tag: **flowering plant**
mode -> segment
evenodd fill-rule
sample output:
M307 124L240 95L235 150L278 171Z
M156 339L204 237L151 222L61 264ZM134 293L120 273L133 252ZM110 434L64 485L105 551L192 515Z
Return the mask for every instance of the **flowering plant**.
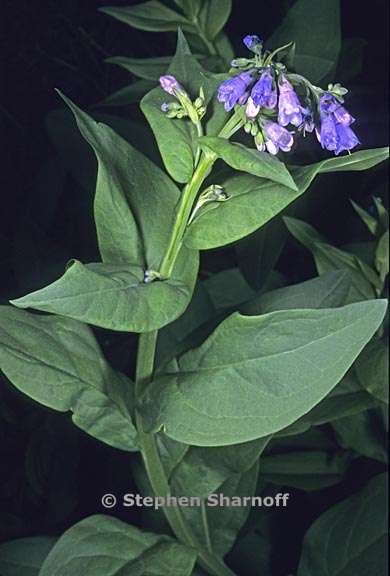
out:
M187 576L206 573L216 576L240 574L236 559L245 560L245 550L230 553L242 528L238 542L257 548L268 532L266 516L253 522L242 498L263 497L264 506L288 501L282 492L319 490L337 483L354 460L343 425L346 418L381 412L386 399L383 384L372 383L371 353L383 359L386 300L388 218L384 206L376 200L376 215L354 206L371 233L374 257L369 262L352 251L337 249L304 221L290 216L278 222L308 248L315 258L318 276L291 285L275 272L259 287L253 273L257 265L248 262L248 243L298 200L310 195L320 174L363 171L382 163L388 156L388 148L354 150L360 142L353 129L354 118L343 105L347 90L337 83L321 89L287 64L295 45L289 43L269 52L256 34L243 38L251 58L232 58L230 73L207 71L193 55L183 32L179 29L176 54L157 84L142 98L141 108L154 134L161 157L155 163L104 122L97 122L66 96L60 94L74 116L79 131L94 152L97 164L94 216L100 256L94 263L71 260L60 278L0 308L0 368L13 385L38 402L56 411L71 412L74 424L104 444L133 454L136 486L159 513L137 528L109 515L90 516L68 529L44 558L38 576L141 574ZM339 521L360 555L369 554L347 517L368 514L371 500L376 504L385 489L384 475L377 474L358 495L333 507L315 522L306 535L297 575L330 574L322 567L331 561L340 574L345 567L323 547L324 536L336 534ZM138 335L135 371L118 368L108 361L97 340L101 329ZM206 276L199 270L200 252L233 245L241 265ZM317 139L324 150L314 163L298 163L294 154L303 138ZM118 499L111 493L102 498L103 507L113 508ZM168 498L198 498L192 503L168 504ZM221 31L205 33L205 24L199 28L207 44ZM266 562L265 574L270 574L269 544L263 549ZM192 9L197 3L177 2L188 16ZM122 497L123 507L134 505L135 499ZM278 250L279 238L272 243L272 259ZM334 432L329 439L321 427L325 424ZM303 468L290 465L291 453ZM355 569L355 552L346 561Z

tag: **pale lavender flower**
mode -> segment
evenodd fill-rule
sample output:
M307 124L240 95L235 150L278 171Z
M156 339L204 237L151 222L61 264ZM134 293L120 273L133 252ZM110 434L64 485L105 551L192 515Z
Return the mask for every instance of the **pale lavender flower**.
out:
M251 92L251 96L255 105L263 106L267 108L272 109L276 106L277 102L277 94L272 73L269 68L262 73L260 78L253 87Z
M320 113L332 113L340 106L340 102L331 94L326 92L320 97L319 101Z
M249 97L247 102L246 109L246 116L251 119L255 119L258 114L260 110L260 106L254 104L252 97Z
M173 75L165 75L160 77L159 81L161 86L164 91L172 95L175 95L175 92L184 92L184 90L180 84Z
M320 109L321 126L320 131L316 130L317 137L323 148L332 151L337 155L346 150L350 150L360 143L356 135L349 125L356 121L334 96L326 92L320 99L319 105Z
M230 111L239 100L239 99L245 95L246 90L252 81L253 79L251 72L244 72L240 74L223 82L219 87L218 92L218 100L224 103L225 111Z
M301 106L299 99L291 84L284 75L279 82L279 91L278 114L278 123L283 126L291 124L297 127L302 125L304 121L306 109Z
M274 155L278 153L280 148L283 152L288 152L291 150L293 143L293 135L285 128L281 126L277 123L270 121L266 121L263 125L263 129L266 140L265 139L265 144L268 152Z
M240 105L245 105L249 97L249 91L245 91L240 97L237 102Z
M334 111L334 116L337 122L346 126L348 126L354 122L355 118L341 105L339 105Z

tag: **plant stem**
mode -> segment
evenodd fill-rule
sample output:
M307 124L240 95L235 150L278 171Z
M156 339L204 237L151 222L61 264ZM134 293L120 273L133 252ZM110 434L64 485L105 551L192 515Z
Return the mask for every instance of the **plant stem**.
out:
M198 555L198 561L201 566L214 576L235 576L233 572L216 556L200 543L183 517L180 507L163 507L164 514L177 538L185 544L195 549ZM146 470L155 496L165 498L171 494L169 483L159 454L154 434L145 432L141 414L137 410L136 415L136 422L139 442ZM143 392L152 379L153 373L156 341L158 332L143 333L139 337L136 376L136 396L139 401Z
M216 154L210 150L202 154L191 179L185 187L182 194L176 215L175 222L168 247L159 270L160 276L163 279L169 278L172 273L175 262L181 248L183 238L192 210L194 202L201 187L205 179L209 174L213 164L217 158ZM242 118L236 111L220 132L219 137L227 139L231 137L243 124Z

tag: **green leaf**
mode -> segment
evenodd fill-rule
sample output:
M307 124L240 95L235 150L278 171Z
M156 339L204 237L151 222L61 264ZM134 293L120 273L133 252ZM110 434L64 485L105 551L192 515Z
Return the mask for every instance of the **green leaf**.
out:
M331 245L325 242L320 234L310 225L295 218L285 217L284 221L287 227L294 237L300 241L304 246L310 250L315 260L318 273L321 275L332 270L348 270L351 278L351 287L348 302L373 298L377 295L375 289L381 289L381 283L379 278L373 269L369 267L366 263L355 255L342 250Z
M85 265L78 261L73 261L61 278L44 288L10 302L20 308L32 308L65 316L100 327L119 331L142 332L155 330L171 322L183 313L191 298L196 279L198 265L196 252L191 253L183 251L178 259L171 279L144 283L144 268L127 264L109 264L97 263Z
M351 281L350 274L346 271L343 270L339 271L332 271L310 280L300 283L270 291L260 295L247 302L245 305L240 307L240 311L245 314L263 314L283 310L309 308L314 309L338 307L346 304L347 297L350 289Z
M236 170L243 171L253 175L273 181L292 189L297 192L297 188L290 174L284 164L275 157L265 152L261 152L256 149L250 149L238 143L232 143L225 139L216 137L207 136L200 139L201 147L212 150L230 166Z
M282 486L288 486L307 491L320 490L338 483L342 480L347 468L350 458L344 454L329 454L324 451L315 451L290 452L285 454L273 454L262 456L260 462L260 477L262 481L268 482Z
M238 496L250 496L254 494L257 482L258 458L268 442L269 438L262 439L242 444L238 446L229 446L214 448L187 447L171 440L163 434L158 434L160 450L162 454L170 455L170 459L164 458L164 463L172 492L176 496L196 496L206 503L201 507L187 507L182 509L183 515L192 528L199 541L210 548L216 554L221 557L225 555L234 543L237 533L245 521L249 513L249 507L213 507L206 504L207 498L213 494L222 494L227 497ZM179 447L188 448L181 451L179 460L177 457Z
M388 363L388 341L380 339L373 339L365 348L358 358L356 364L356 374L362 386L376 398L385 403L389 403L389 386Z
M111 64L115 64L123 68L136 76L147 80L158 81L159 77L165 73L173 57L168 57L144 58L116 57L107 58L104 62Z
M147 94L141 101L141 108L151 126L167 171L178 182L185 183L191 178L194 167L194 157L197 140L196 128L188 119L170 119L161 110L161 104L174 98L166 93L159 86ZM200 88L203 87L206 105L211 99L219 83L219 78L204 70L197 60L191 53L184 35L179 31L176 53L167 72L174 76L193 99L198 96Z
M308 77L313 83L318 82L328 74L334 70L337 63L341 46L340 13L339 0L329 0L321 6L320 11L316 4L310 0L296 0L292 7L288 10L287 14L281 24L266 43L268 47L277 48L290 42L296 42L296 54L294 60L295 67L299 73Z
M353 207L361 219L365 224L369 230L373 235L376 235L379 225L378 221L372 215L357 204L352 200L351 199L351 203Z
M387 432L383 428L380 423L380 411L377 409L372 409L332 421L332 426L336 433L336 439L342 448L351 450L368 458L374 459L384 463L388 462Z
M389 229L380 238L376 249L375 258L375 265L380 275L382 282L384 282L389 272Z
M224 27L230 15L232 7L232 0L205 0L199 13L198 21L200 27L207 39L213 40Z
M132 383L123 375L114 371L105 360L91 330L86 326L72 320L52 316L48 317L35 315L9 307L0 306L0 366L2 371L17 388L35 400L48 407L63 412L72 411L74 423L87 433L114 447L130 451L137 450L136 441L136 432L130 413L133 403Z
M316 405L338 382L380 325L386 311L386 302L381 300L353 304L336 309L280 311L262 316L243 316L236 313L225 320L201 346L182 355L168 373L157 378L145 393L142 409L145 420L153 430L163 428L164 432L175 440L201 446L218 446L239 443L268 435L289 425Z
M42 566L39 576L107 576L115 576L121 574L164 576L171 574L177 576L191 576L196 558L196 552L167 537L142 531L115 518L96 514L85 519L68 529L58 541Z
M348 170L363 170L384 160L388 153L388 148L353 153L345 157L328 159L315 164L303 167L291 167L291 175L298 189L295 191L277 183L271 183L261 178L248 175L236 175L219 182L224 188L230 198L225 202L210 204L199 212L197 216L188 228L185 238L185 244L189 247L203 250L219 247L237 241L260 228L299 197L306 191L318 173L325 172Z
M48 554L56 542L56 538L44 537L33 537L29 538L22 538L4 543L0 545L0 572L2 576L38 576L42 564Z
M134 28L147 31L159 32L170 31L176 31L179 26L185 29L192 29L192 26L185 17L156 0L150 0L150 1L138 4L134 6L120 7L114 7L108 6L99 8L100 11Z
M383 147L381 148L371 149L358 151L348 155L335 157L324 160L312 166L316 166L319 167L319 172L323 173L343 171L360 171L369 169L386 160L389 156L389 147Z
M297 576L361 576L384 576L387 572L387 521L385 509L387 490L387 476L383 474L374 477L363 490L329 509L316 520L305 536L301 560L298 569Z
M171 228L173 224L173 211L181 193L165 173L103 123L97 123L67 98L61 95L75 116L80 132L94 150L98 161L98 170L94 208L99 247L103 262L145 265L147 269L157 269L160 264L170 237Z
M138 80L116 91L97 103L98 106L107 107L119 107L128 106L134 103L138 103L144 95L154 87L155 83L154 81L144 80Z
M212 275L207 279L203 283L216 310L227 308L236 307L246 301L251 299L255 294L254 290L249 286L238 268L231 268ZM229 289L225 289L228 285Z
M202 4L202 0L174 0L176 4L184 13L190 20L194 20L199 12Z

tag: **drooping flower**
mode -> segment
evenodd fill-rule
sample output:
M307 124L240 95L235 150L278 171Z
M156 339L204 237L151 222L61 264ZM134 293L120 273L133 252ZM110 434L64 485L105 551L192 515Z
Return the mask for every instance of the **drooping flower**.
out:
M243 42L246 47L250 50L254 52L258 52L259 47L261 49L262 41L259 36L255 35L247 35L243 38Z
M316 129L317 137L322 147L326 149L331 151L335 151L337 147L337 142L338 140L336 128L336 124L332 114L321 113L321 126L320 130Z
M297 127L301 126L304 122L306 111L301 105L297 95L291 84L285 76L281 76L279 83L278 119L278 123L283 126L291 124Z
M319 104L321 123L320 131L316 130L317 137L323 148L332 151L337 155L346 150L350 150L360 143L358 138L350 126L355 120L336 98L332 94L326 93L319 98Z
M265 107L271 109L275 108L277 101L277 96L276 85L275 87L273 76L270 69L266 69L262 74L260 78L253 87L251 92L251 96L253 101L255 105Z
M252 97L249 97L247 102L246 109L245 113L248 118L253 119L257 116L260 110L260 106L254 104Z
M253 79L251 72L244 72L240 74L223 82L219 87L218 92L218 101L223 102L226 111L230 111L239 100L245 93L248 86L249 86Z
M265 145L268 152L274 155L278 153L280 149L285 152L289 152L291 149L294 141L293 136L287 129L281 126L277 123L270 121L265 121L263 124L263 129L265 137Z
M336 156L345 150L349 151L350 150L360 143L360 142L353 130L347 125L340 123L336 123L337 143L337 147L335 151Z
M172 95L175 95L175 92L184 92L183 88L173 75L165 75L160 77L159 81L161 86L164 91Z

